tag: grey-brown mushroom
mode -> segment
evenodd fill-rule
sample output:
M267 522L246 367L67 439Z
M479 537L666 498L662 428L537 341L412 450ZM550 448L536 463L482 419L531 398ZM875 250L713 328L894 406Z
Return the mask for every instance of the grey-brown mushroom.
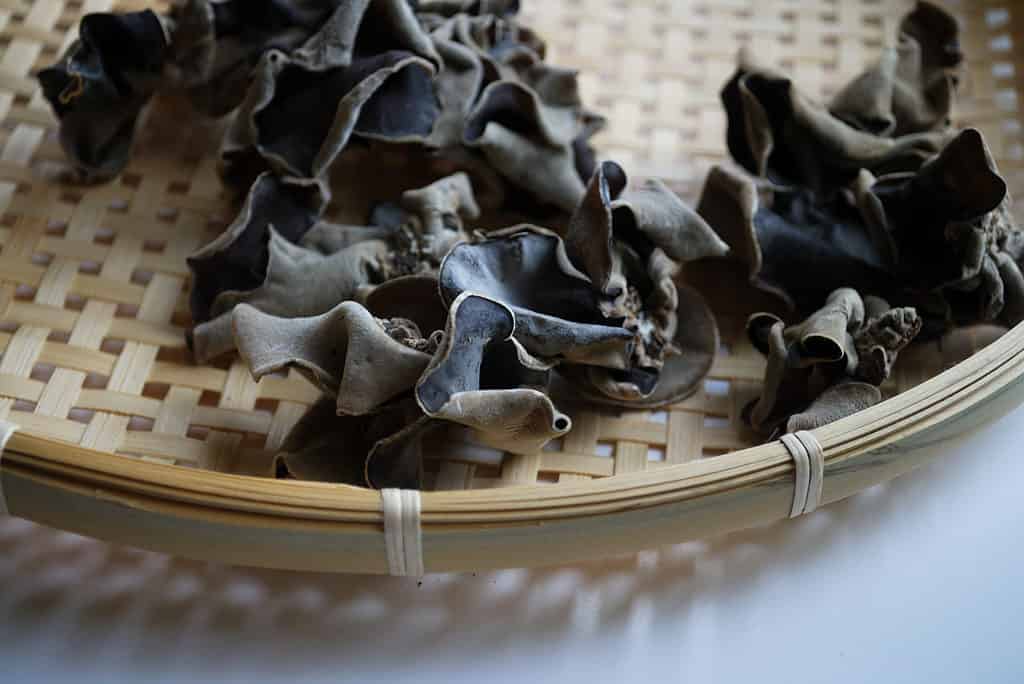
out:
M910 343L921 329L921 319L912 308L892 308L883 300L871 297L864 299L855 290L844 288L832 293L822 307L801 323L787 327L782 320L771 314L756 314L748 320L747 330L752 344L767 357L767 368L761 396L744 410L745 421L763 437L774 437L781 433L812 429L847 416L882 400L879 386L888 378L899 352Z
M897 174L881 177L870 187L870 197L876 204L870 216L878 231L889 235L897 254L901 279L909 289L928 294L935 331L941 331L953 324L996 322L1011 326L1024 319L1024 277L1020 274L1024 256L1024 236L1011 214L1012 199L981 134L973 128L962 131L940 154L912 174Z
M550 232L531 226L513 227L455 247L441 265L441 292L449 302L463 292L479 293L508 305L516 316L515 338L533 355L553 363L591 399L625 405L662 405L691 393L709 369L717 346L717 326L699 294L674 283L678 264L668 253L680 260L723 255L728 249L704 221L662 185L655 183L624 194L625 175L617 165L605 163L600 167L566 230L565 242ZM672 356L678 356L667 374L660 373Z
M925 160L937 153L949 139L949 116L957 81L956 71L961 61L955 20L942 9L922 1L901 22L898 48L884 53L880 63L852 81L829 106L801 93L791 79L777 70L758 64L749 50L742 51L736 73L724 87L721 96L728 118L727 141L731 156L750 173L782 185L799 185L826 197L852 182L863 168L875 174L916 170Z
M930 2L920 1L900 22L897 46L884 51L879 62L858 76L835 96L829 106L831 113L859 130L890 137L942 129L949 126L952 108L960 78L963 55L959 43L959 27L956 19L944 9Z
M726 167L716 166L709 171L698 207L699 213L729 246L731 257L745 265L752 285L780 298L788 308L804 313L812 311L835 289L847 287L882 296L891 296L901 289L891 237L874 222L864 220L873 205L866 193L842 192L826 200L804 189L782 187L754 179Z
M255 182L238 218L223 234L188 258L193 273L192 310L196 325L190 336L195 359L205 361L235 348L231 325L231 311L242 302L273 316L292 318L322 315L346 300L357 300L373 287L392 278L420 273L434 273L448 248L466 235L462 221L479 215L467 177L463 173L442 179L424 188L408 191L402 195L403 219L399 226L362 228L334 224L320 220L320 205L302 205L299 200L311 202L320 186L280 180L266 173Z
M234 312L239 349L257 377L290 364L308 374L330 397L314 405L286 439L280 458L291 476L324 478L374 487L390 486L419 487L421 439L429 429L448 423L466 426L486 445L515 453L533 453L571 428L571 420L556 408L547 394L550 366L530 355L514 337L515 315L508 307L480 295L465 293L453 301L443 330L430 335L436 342L432 355L422 352L403 332L418 328L410 318L378 319L357 303L347 302L322 317L303 319L274 319L243 305ZM377 300L388 303L390 295Z
M170 82L186 91L195 109L205 115L215 117L223 116L236 109L244 98L252 78L252 71L264 53L271 49L289 51L298 47L317 31L330 15L337 2L318 0L184 0L172 4L166 19L170 37L171 67Z
M586 194L569 222L565 235L568 254L610 301L602 302L602 311L607 318L623 320L622 325L635 333L629 368L565 368L566 374L592 399L632 406L656 406L690 395L710 368L719 341L715 321L699 294L676 283L679 269L686 262L727 255L728 247L702 218L659 180L647 180L640 188L628 188L625 172L616 163L603 162L587 186ZM678 357L665 373L666 361Z
M303 178L321 178L353 136L397 142L421 141L430 135L439 109L432 82L440 60L409 5L402 0L376 0L372 2L341 3L313 37L292 52L270 50L262 56L246 98L224 142L222 155L228 177L246 179L246 169L237 167L251 163L255 153L276 172Z

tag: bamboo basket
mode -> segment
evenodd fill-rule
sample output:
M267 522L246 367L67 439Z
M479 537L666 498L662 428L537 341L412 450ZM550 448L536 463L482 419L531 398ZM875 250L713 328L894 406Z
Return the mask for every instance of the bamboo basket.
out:
M196 558L280 568L381 573L388 570L379 493L354 487L271 479L270 456L318 393L296 373L254 381L239 360L196 367L185 350L188 274L184 257L223 228L233 211L215 174L214 132L180 126L145 135L128 171L113 184L85 188L53 180L63 163L51 115L31 75L70 42L82 12L137 8L146 3L103 0L0 0L0 419L20 425L4 453L0 479L11 514L100 539ZM429 490L422 495L422 549L428 572L549 564L612 555L728 531L788 516L795 468L780 442L761 445L743 428L738 411L757 393L764 362L742 336L743 321L757 299L732 291L714 302L724 344L703 391L665 411L620 413L568 406L575 428L560 444L532 455L494 455L461 443L458 434L432 445L427 463ZM750 42L764 61L780 64L823 97L873 59L892 36L905 4L863 0L574 0L563 3L526 1L522 18L548 39L552 62L580 68L585 99L609 117L612 125L597 141L603 156L618 160L635 176L660 176L692 200L710 163L724 160L724 117L716 94L733 69L739 45ZM882 404L814 432L825 452L824 504L908 471L933 455L930 446L985 424L1024 401L1024 326L1012 330L968 329L904 354ZM1024 11L1005 0L963 0L946 3L961 20L969 67L957 118L982 129L1016 197L1024 197L1024 138L1017 110L1018 85L1024 84L1024 48L1010 37L1024 34Z

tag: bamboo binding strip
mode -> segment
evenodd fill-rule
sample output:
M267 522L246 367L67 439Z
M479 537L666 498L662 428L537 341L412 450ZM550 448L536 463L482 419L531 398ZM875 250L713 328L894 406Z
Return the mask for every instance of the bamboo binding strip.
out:
M422 552L422 539L420 513L421 507L420 492L415 490L404 490L387 488L380 491L384 525L384 532L387 551L389 574L400 576L421 576L425 574Z
M794 463L794 495L789 517L795 517L813 512L820 502L824 476L824 453L822 447L813 434L807 431L799 431L792 434L786 434L781 437L781 441L793 459Z
M200 557L281 567L414 573L418 560L433 570L529 565L605 555L717 532L794 513L795 470L789 451L779 442L758 446L739 420L740 409L758 393L764 362L742 335L744 317L760 302L744 292L712 299L724 343L704 389L665 411L617 412L566 405L575 427L564 440L535 455L487 453L457 432L427 447L429 492L422 493L419 537L387 530L382 494L354 488L270 480L272 454L318 393L296 373L253 381L245 365L233 359L205 367L191 364L182 335L188 324L186 256L221 230L235 210L221 192L214 157L219 128L175 116L174 102L157 102L127 173L110 185L83 187L59 182L63 161L51 115L31 75L70 42L81 13L145 7L143 0L11 0L0 4L0 418L19 426L1 460L0 485L14 514L115 541ZM909 3L863 0L757 1L577 0L570 3L524 1L523 20L548 39L551 62L580 69L582 95L612 122L597 141L603 155L621 161L634 177L662 176L693 200L708 165L724 160L724 119L716 93L733 69L740 43L788 70L810 91L824 97L876 56ZM977 328L904 354L880 406L814 433L823 450L822 505L904 471L927 457L920 439L989 420L1017 398L1024 332ZM1024 72L1024 12L1004 0L963 0L944 3L961 18L969 66L957 120L981 128L1016 197L1024 197L1024 139L1016 99ZM420 540L420 554L388 562L391 543ZM337 220L364 214L365 206L336 206ZM341 184L358 181L358 163L338 171Z

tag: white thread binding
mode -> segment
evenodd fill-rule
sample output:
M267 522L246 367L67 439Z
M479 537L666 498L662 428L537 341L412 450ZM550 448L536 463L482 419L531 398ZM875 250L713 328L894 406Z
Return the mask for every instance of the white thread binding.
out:
M795 468L794 491L790 517L795 517L812 512L817 508L820 503L822 493L824 473L824 454L820 443L809 431L799 431L793 434L785 434L780 439L793 459Z
M792 434L784 434L780 439L789 452L794 462L795 471L793 496L790 514L791 518L801 515L805 507L809 481L810 459L808 454L801 441Z
M392 576L422 576L424 572L420 513L421 509L421 502L419 490L381 489L381 501L384 520L384 530L389 572Z
M804 511L805 514L813 512L820 504L822 495L824 475L824 454L823 449L813 434L807 431L798 431L795 435L802 443L810 456L810 478Z
M13 433L18 429L17 425L0 420L0 466L2 465L4 451L7 443ZM9 510L7 506L5 494L3 488L2 467L0 467L0 513L4 515L9 514Z

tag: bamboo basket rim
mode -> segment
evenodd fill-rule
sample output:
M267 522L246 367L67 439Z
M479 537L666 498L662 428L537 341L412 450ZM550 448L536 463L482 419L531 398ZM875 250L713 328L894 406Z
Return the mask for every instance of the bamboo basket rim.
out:
M142 462L16 431L3 457L3 467L31 476L55 478L69 486L91 487L96 495L110 490L138 501L176 503L193 515L221 512L261 515L278 522L329 522L378 530L382 522L379 491L321 482L288 481L191 469L175 465ZM780 442L775 441L706 459L583 482L566 483L558 486L526 485L487 490L427 491L422 493L422 526L526 524L608 514L669 503L787 476L793 471L792 459ZM1024 322L967 359L923 383L870 408L813 431L825 451L827 489L828 469L855 455L878 450L918 434L941 421L971 408L1024 376Z

